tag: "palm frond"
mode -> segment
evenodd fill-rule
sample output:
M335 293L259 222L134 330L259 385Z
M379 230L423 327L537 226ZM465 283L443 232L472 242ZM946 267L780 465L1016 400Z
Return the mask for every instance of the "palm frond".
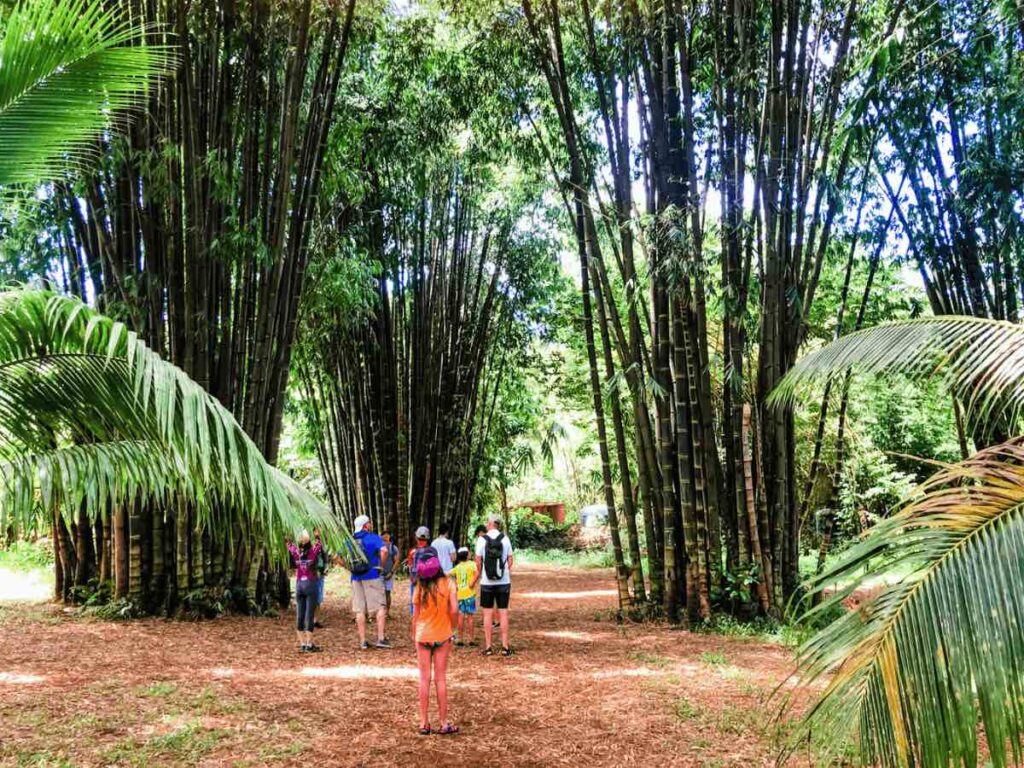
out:
M920 381L930 379L941 381L960 399L973 417L984 422L996 414L1014 423L1024 405L1024 327L1007 322L969 317L944 316L889 323L849 334L802 358L786 375L769 398L769 403L790 403L813 383L835 379L849 370L875 375L900 374Z
M91 519L103 513L108 503L126 504L136 497L188 497L205 524L217 510L231 509L262 535L277 539L303 525L321 527L329 543L339 546L348 536L326 506L266 461L230 412L179 369L159 357L122 324L98 314L76 300L43 291L20 290L0 294L0 463L0 476L5 480L0 507L0 527L11 516L22 519L35 513L27 489L31 487L49 503L58 501L65 515L83 503Z
M91 0L23 0L2 22L0 45L0 185L35 183L52 177L88 158L93 141L123 111L139 104L153 78L168 72L174 61L170 48L145 43L147 29L132 22L124 7Z
M828 679L824 692L804 718L802 734L856 732L865 761L889 766L978 764L980 724L993 766L1017 765L1024 756L1024 445L1018 439L981 452L934 475L900 513L878 525L812 584L812 591L822 592L849 579L847 587L830 594L812 613L828 611L865 583L881 581L895 570L905 576L819 632L800 651L797 684L815 686Z

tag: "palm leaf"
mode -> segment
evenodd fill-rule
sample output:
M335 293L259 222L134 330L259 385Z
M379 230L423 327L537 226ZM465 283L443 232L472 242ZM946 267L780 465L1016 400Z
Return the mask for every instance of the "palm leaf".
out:
M825 691L804 718L802 734L835 734L856 730L864 760L889 766L976 765L979 759L979 724L983 730L991 762L998 768L1024 759L1024 510L1024 442L1020 439L982 451L962 463L944 468L923 485L919 494L897 515L881 523L812 584L812 591L822 591L849 578L849 586L831 594L812 613L828 611L867 581L881 580L895 568L907 576L820 631L800 651L797 684L815 686L827 679Z
M145 44L146 27L133 24L123 7L94 0L23 0L0 24L0 185L29 184L52 178L88 158L94 139L123 111L139 104L153 78L168 72L174 61L169 47Z
M76 300L43 291L22 290L0 293L0 512L0 528L11 518L23 521L35 514L37 498L70 517L83 505L91 519L106 512L108 504L125 504L139 497L168 500L185 497L196 507L202 525L220 522L211 516L231 510L237 521L273 539L307 525L322 527L330 544L339 546L348 536L323 504L266 461L231 413L180 370L159 357L122 324L98 314Z
M769 403L790 403L813 383L835 379L850 370L871 374L901 374L917 380L935 379L944 383L980 424L996 416L1015 422L1024 406L1024 327L1002 321L956 316L943 316L890 323L852 333L802 358L786 375L769 398Z

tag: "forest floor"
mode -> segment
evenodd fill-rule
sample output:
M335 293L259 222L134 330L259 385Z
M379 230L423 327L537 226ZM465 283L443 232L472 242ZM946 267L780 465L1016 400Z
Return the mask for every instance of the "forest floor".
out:
M792 668L792 650L759 640L684 632L653 624L614 624L614 581L609 571L526 565L515 571L511 617L515 657L481 657L478 648L455 649L448 674L452 714L462 731L454 737L417 736L416 694L417 672L408 631L406 583L397 583L389 635L397 646L391 651L359 651L341 572L330 575L323 630L316 635L325 653L300 656L295 647L290 614L276 620L227 617L204 623L158 620L111 622L74 616L49 603L0 603L0 765L219 765L440 766L755 766L775 764L780 730L773 691ZM802 754L788 764L814 765L814 757Z

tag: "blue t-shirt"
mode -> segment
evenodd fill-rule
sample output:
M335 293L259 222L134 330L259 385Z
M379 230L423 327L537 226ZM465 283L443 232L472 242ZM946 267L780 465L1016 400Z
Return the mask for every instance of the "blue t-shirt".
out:
M366 531L360 531L354 534L354 538L362 547L371 567L369 571L361 575L351 574L351 581L371 580L380 578L380 551L386 547L383 539L375 533Z

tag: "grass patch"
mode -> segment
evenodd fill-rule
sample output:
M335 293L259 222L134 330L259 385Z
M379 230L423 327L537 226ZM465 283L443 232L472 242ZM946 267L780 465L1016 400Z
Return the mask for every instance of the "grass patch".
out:
M205 715L227 715L247 712L249 708L245 700L227 698L211 687L206 687L189 702L189 709Z
M305 742L300 740L284 746L276 747L266 747L260 750L259 757L263 760L282 760L297 756L306 750L308 746Z
M691 720L698 716L698 710L690 701L685 698L681 698L676 701L674 709L677 719L684 721Z
M178 688L177 684L169 681L160 681L138 689L140 695L151 698L165 697L173 694L177 692Z
M714 718L714 727L723 733L737 736L744 735L761 734L764 723L763 713L753 710L733 705L726 705Z
M74 768L74 763L60 757L44 752L27 754L18 754L16 766L30 766L34 768Z
M614 568L614 556L610 550L603 549L574 552L552 549L545 550L521 549L515 552L515 559L517 564L536 565L554 565L566 567L589 569Z
M671 660L665 657L642 651L634 651L629 654L631 659L639 663L659 668L664 668L670 664Z
M103 756L106 762L142 767L150 765L158 760L167 761L173 764L196 764L209 752L213 749L228 732L203 728L198 722L192 721L167 733L154 736L142 743L132 737L123 740L104 752Z
M704 651L699 656L700 661L706 664L718 666L728 664L728 659L725 654L719 651Z

